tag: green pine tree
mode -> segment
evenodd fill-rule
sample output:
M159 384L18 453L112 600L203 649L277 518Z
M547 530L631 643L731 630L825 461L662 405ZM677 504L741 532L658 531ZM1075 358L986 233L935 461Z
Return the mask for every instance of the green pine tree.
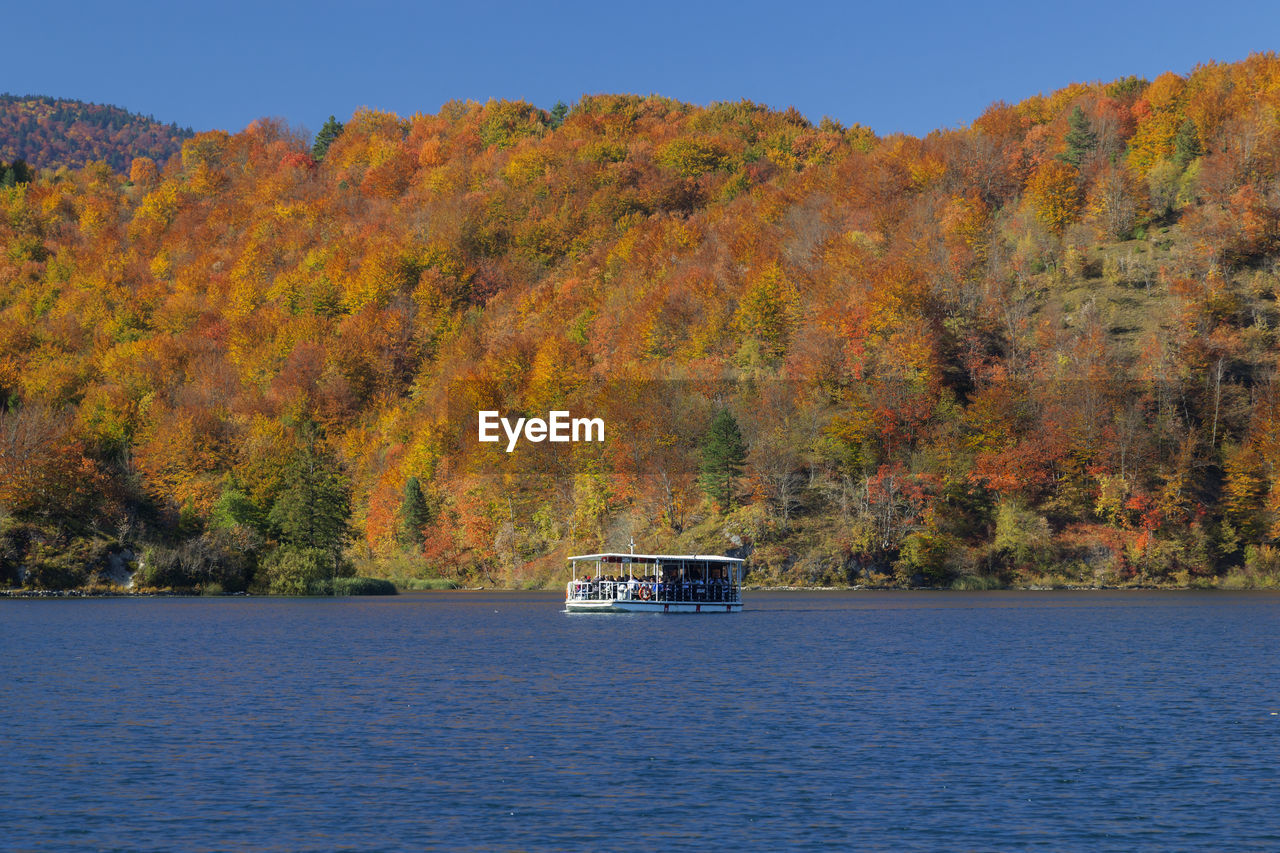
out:
M702 454L701 481L704 491L717 502L722 512L732 508L735 482L741 475L746 461L747 448L736 420L726 407L717 413L703 441Z
M1174 146L1173 161L1179 169L1185 169L1191 162L1205 153L1202 146L1197 126L1193 120L1188 118L1181 125L1174 139Z
M1097 135L1092 129L1089 121L1082 108L1077 105L1067 120L1069 128L1065 138L1066 150L1063 154L1059 155L1059 159L1077 168L1086 155L1096 149L1098 142Z
M351 537L351 500L350 489L335 460L320 448L313 432L295 455L286 476L285 486L274 502L268 515L268 520L282 546L290 550L324 555L330 579L344 575L347 568L343 552Z
M563 123L569 111L569 107L562 101L557 101L550 113L551 120L550 125L552 129L559 128Z
M420 547L425 540L424 529L431 520L431 513L417 476L410 476L406 482L403 501L400 510L400 528L398 537L402 545Z
M11 164L7 165L0 161L0 186L8 188L20 184L30 183L33 177L33 171L23 159L17 159Z
M332 143L341 135L344 129L343 123L337 121L335 116L331 115L317 134L314 141L312 152L313 158L317 161L323 160Z

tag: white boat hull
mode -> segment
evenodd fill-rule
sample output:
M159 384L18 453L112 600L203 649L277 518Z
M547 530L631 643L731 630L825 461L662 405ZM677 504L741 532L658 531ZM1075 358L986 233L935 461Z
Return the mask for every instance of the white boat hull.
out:
M672 613L714 613L737 612L742 610L742 602L719 602L709 601L693 602L687 601L675 602L611 599L600 600L582 599L566 599L566 610L570 612L589 612L596 613L619 612Z

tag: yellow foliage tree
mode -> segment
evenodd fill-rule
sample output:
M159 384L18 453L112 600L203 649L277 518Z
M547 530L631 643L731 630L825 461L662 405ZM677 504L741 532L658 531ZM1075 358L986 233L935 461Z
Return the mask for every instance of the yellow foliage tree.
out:
M1081 207L1081 195L1078 183L1079 174L1076 168L1061 161L1051 160L1040 166L1032 175L1027 185L1027 198L1038 220L1058 234L1079 215Z
M148 157L135 157L131 163L129 180L133 184L146 187L150 187L158 178L159 173L156 162Z
M780 358L785 352L797 319L798 294L794 286L786 276L777 262L772 262L753 281L740 302L734 324L743 335L754 338L759 344L763 353L772 358Z
M1088 196L1088 212L1103 239L1116 240L1127 238L1137 222L1142 209L1141 199L1142 195L1131 173L1124 166L1112 166L1104 170L1093 184Z
M1138 120L1137 129L1130 139L1127 157L1128 164L1137 174L1144 176L1158 163L1172 154L1177 133L1184 119L1183 113L1185 82L1181 77L1171 73L1166 73L1157 78L1147 89L1142 100L1134 108L1134 115Z

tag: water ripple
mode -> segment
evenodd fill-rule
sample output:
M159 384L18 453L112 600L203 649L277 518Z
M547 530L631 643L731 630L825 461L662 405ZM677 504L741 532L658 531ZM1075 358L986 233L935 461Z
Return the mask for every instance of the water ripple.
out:
M0 779L6 849L182 850L665 849L1064 850L1260 850L1280 848L1276 787L1280 730L1280 598L1263 594L1078 593L755 594L739 616L580 616L563 613L552 595L442 592L375 600L24 600L0 602L0 674L3 678Z

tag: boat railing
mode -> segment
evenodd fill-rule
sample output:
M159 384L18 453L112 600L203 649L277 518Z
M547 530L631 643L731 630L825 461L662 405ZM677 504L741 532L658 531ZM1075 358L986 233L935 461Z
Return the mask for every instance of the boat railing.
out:
M565 598L572 600L635 601L653 601L662 603L695 602L740 603L741 585L717 580L707 582L693 581L676 581L668 582L586 579L568 582Z

